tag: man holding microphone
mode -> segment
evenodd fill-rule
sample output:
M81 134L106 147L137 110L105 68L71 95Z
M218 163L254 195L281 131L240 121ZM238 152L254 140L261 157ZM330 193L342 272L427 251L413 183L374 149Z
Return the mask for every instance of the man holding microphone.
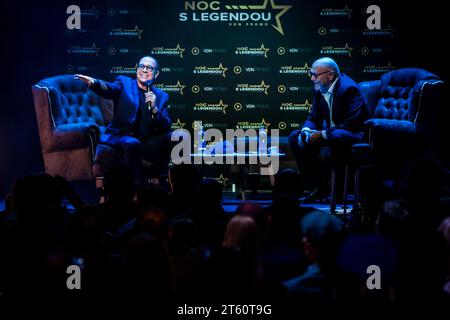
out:
M108 161L101 158L99 150L106 146L113 149L119 153L123 163L132 169L136 184L142 185L146 182L143 176L141 160L144 159L156 164L168 164L170 157L170 150L171 120L167 112L168 106L168 94L152 85L159 74L159 64L151 55L140 58L136 72L136 80L126 76L118 76L114 82L108 82L84 75L78 74L74 75L75 79L80 80L87 84L90 89L98 95L106 99L114 100L114 110L113 119L100 138L100 143L97 148L95 163L106 166Z

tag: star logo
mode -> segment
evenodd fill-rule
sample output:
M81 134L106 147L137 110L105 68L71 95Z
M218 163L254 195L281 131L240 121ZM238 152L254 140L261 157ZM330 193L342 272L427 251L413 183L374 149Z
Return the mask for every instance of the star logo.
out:
M172 126L174 128L180 129L184 127L186 123L182 123L180 119L178 117L177 122L173 123Z
M264 51L264 57L267 58L267 53L270 49L269 48L265 48L263 43L262 45L261 43L261 48L260 46L259 50Z
M138 37L138 39L141 39L142 33L144 31L143 29L139 29L137 25L136 25L134 29L132 30L123 30L126 31L132 31L137 33Z
M309 72L310 68L307 63L306 61L304 65L304 66L299 69L304 70L308 70Z
M267 130L270 125L270 123L266 122L267 121L263 118L262 117L261 125L264 125L266 130Z
M271 85L266 85L263 79L260 85L263 89L264 87L264 92L267 96L268 94L268 90L270 86Z
M216 180L224 186L226 186L226 183L229 179L230 178L226 178L222 175L224 174L220 174L219 178L216 178Z
M175 87L178 91L179 89L180 94L183 95L183 90L186 86L187 85L183 85L179 82L181 81L177 81L177 85L176 83Z
M350 47L349 46L347 42L344 47L345 50L348 50L348 54L350 58L351 56L351 51L354 49Z
M183 53L185 50L186 49L182 48L181 47L177 42L177 46L175 48L179 54L181 59L182 57L183 59Z
M311 106L312 106L309 102L307 98L305 101L305 103L301 104L302 107L306 107L308 108L308 112L312 111L311 110Z
M218 106L222 108L222 113L225 114L226 114L226 109L228 106L228 104L224 104L222 100L220 100Z
M89 49L95 50L95 55L98 56L99 54L99 52L101 48L96 47L96 46L95 42L92 47Z
M271 9L276 10L280 10L275 16L276 25L272 25L277 31L283 35L284 35L284 31L281 22L280 18L290 9L291 9L292 5L276 5L273 0L264 0L264 3L261 5L251 5L247 6L251 9L258 10L263 10L267 9L269 2L270 2Z
M220 63L218 68L221 72L224 78L226 77L225 72L229 69L227 68L223 67L222 63Z

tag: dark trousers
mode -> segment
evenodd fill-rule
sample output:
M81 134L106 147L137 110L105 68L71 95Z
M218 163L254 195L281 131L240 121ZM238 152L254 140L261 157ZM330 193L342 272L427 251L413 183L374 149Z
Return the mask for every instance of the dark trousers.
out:
M170 160L170 154L172 147L171 136L171 132L163 134L155 135L144 139L140 139L130 136L114 136L113 140L109 137L108 141L102 141L97 148L96 163L103 165L106 169L115 163L111 159L121 159L121 163L131 168L135 179L135 183L141 185L145 184L145 179L144 168L142 164L142 160L149 162L154 166L167 169L167 166ZM114 154L105 154L104 149L110 151L107 153L116 153Z
M304 144L299 138L301 130L294 131L290 134L288 139L290 147L292 150L300 173L304 176L306 189L312 190L316 188L326 191L330 175L331 168L339 169L345 166L348 160L352 144L362 142L363 134L361 131L356 133L342 129L334 129L331 133L327 140L323 140L317 141L313 144ZM338 170L340 173L342 170Z

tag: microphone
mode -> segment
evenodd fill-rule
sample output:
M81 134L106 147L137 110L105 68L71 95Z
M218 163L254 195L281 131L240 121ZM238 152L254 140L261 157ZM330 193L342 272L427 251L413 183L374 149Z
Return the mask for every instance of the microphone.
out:
M152 79L148 80L143 84L147 87L147 92L151 92L152 91L153 81ZM151 110L152 109L151 102L147 102L148 110Z

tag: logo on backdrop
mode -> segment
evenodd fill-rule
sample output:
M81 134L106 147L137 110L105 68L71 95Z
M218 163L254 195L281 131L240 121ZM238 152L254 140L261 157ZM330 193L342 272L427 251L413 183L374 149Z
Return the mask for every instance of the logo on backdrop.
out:
M236 48L235 53L237 55L241 55L260 56L264 56L264 58L268 58L267 54L270 49L265 47L264 44L260 44L262 45L258 48L251 48L246 46L238 47Z
M301 67L288 65L280 67L279 72L281 74L289 74L304 75L308 76L309 74L310 68L306 62L305 63L303 67Z
M204 103L206 102L195 103L194 106L193 110L196 111L201 111L220 112L226 115L226 109L228 106L228 104L224 104L222 100L220 100L219 103Z
M193 72L194 74L203 75L220 75L224 77L225 79L226 75L227 74L225 74L228 69L221 64L223 63L220 63L218 67L197 66L195 66Z
M235 91L240 92L246 92L259 93L263 93L266 95L268 95L268 90L270 87L270 85L266 84L263 79L261 82L261 84L251 84L245 83L241 84L237 84Z
M172 56L179 56L180 58L184 58L183 53L186 49L181 47L177 42L177 46L175 48L159 47L153 47L151 51L152 56L153 55Z
M321 9L320 14L320 16L333 17L349 17L347 18L351 19L351 14L353 10L351 9L346 5L344 8L340 9L329 8L325 8Z
M309 113L311 108L312 104L311 105L307 99L306 99L304 103L285 102L281 103L280 108L281 111L298 111L307 112Z
M368 65L364 66L363 71L363 73L385 73L393 70L397 68L394 65L393 67L390 61L388 64L384 66L382 65Z
M137 25L133 28L135 29L127 29L119 28L115 28L110 31L109 35L113 37L124 37L133 38L142 39L142 34L144 30L145 29L139 29Z
M321 54L330 55L348 55L350 58L351 56L351 51L353 50L352 46L351 48L347 42L344 47L324 46L323 45L320 51Z
M242 27L263 28L272 27L283 36L284 30L282 22L282 16L292 8L292 5L284 5L274 2L282 0L261 0L263 4L255 5L249 5L245 3L245 0L241 0L239 4L237 1L184 1L183 11L179 12L178 18L180 22L205 23L227 23L231 27Z
M180 83L182 82L179 81L178 80L176 84L156 84L155 87L159 88L166 92L171 93L177 93L181 95L184 95L183 89L187 86Z
M136 74L136 71L137 65L136 65L133 67L115 66L111 67L110 73L113 74L132 75Z
M70 46L67 51L69 54L78 55L92 55L99 56L99 52L101 48L97 47L95 43L90 47L76 46Z

